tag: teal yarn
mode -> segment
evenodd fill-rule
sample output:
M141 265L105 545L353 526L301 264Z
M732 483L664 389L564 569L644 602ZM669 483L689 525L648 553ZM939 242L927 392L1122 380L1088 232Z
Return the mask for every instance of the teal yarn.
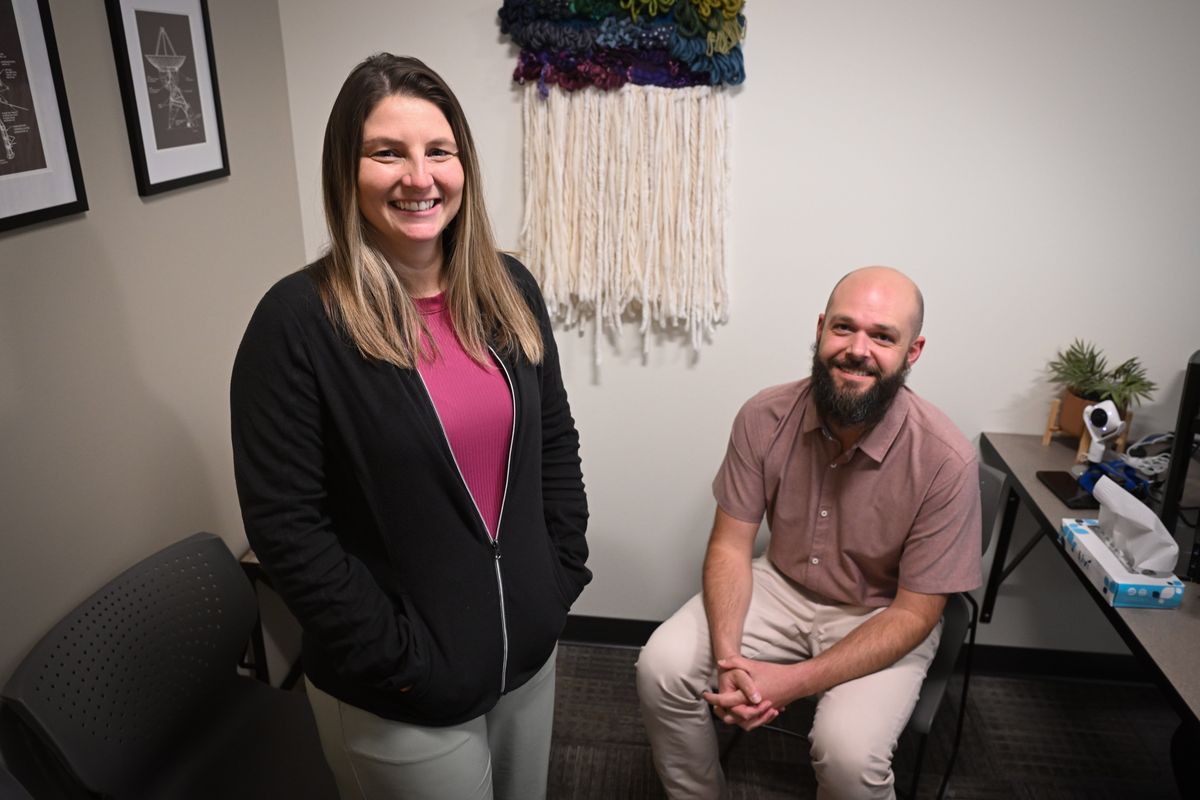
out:
M693 73L707 73L711 85L727 84L734 85L741 84L745 79L743 55L740 47L735 47L727 53L715 52L708 56L705 43L700 40L685 40L685 42L699 42L700 48L690 46L678 50L673 46L672 55L687 66Z
M671 42L671 54L695 72L708 74L711 85L726 83L736 86L745 80L744 60L739 43L744 36L746 21L743 15L727 20L720 14L715 14L704 20L698 15L688 16L696 12L692 3L681 3L680 12L685 8L693 10L683 15L689 19L689 25L678 25ZM696 23L703 26L696 35L685 35L684 30L696 30Z

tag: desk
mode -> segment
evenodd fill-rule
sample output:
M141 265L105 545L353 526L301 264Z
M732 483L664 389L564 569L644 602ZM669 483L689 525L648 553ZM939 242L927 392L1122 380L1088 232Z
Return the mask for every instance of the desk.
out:
M1117 608L1111 607L1056 540L1062 518L1097 513L1070 510L1035 476L1039 470L1069 470L1074 462L1074 449L1054 440L1046 447L1037 435L983 433L979 444L984 461L1010 475L1008 496L1004 500L1004 513L980 614L981 622L990 621L1000 582L1006 574L1005 567L1017 508L1022 502L1030 510L1041 530L1033 542L1045 533L1139 661L1144 664L1182 720L1172 743L1172 758L1179 787L1184 796L1200 796L1194 792L1200 780L1197 762L1200 751L1200 584L1187 583L1182 607L1171 610Z
M1023 503L1032 513L1042 532L1049 538L1130 649L1149 670L1183 720L1195 723L1200 717L1200 584L1187 583L1182 607L1171 610L1116 608L1109 605L1057 541L1062 517L1093 516L1098 512L1070 510L1034 475L1039 470L1069 470L1073 463L1074 449L1056 441L1045 447L1037 435L983 433L980 443L983 461L1010 474L1010 487L1001 528L997 536L996 551L987 584L981 614L982 622L990 620L1006 559L1018 503Z

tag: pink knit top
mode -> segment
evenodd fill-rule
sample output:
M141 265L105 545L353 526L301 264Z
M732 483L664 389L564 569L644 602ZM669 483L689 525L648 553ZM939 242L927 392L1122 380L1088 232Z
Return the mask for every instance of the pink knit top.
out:
M490 359L486 366L480 365L467 354L454 331L443 293L430 298L417 298L415 302L437 346L438 354L433 360L424 355L419 359L418 370L429 392L446 434L455 459L489 533L493 541L497 535L507 475L508 459L513 421L512 397L503 370Z

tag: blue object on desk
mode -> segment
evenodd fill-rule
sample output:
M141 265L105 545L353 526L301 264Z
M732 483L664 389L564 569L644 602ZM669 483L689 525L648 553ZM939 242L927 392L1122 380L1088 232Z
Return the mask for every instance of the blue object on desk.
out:
M1097 463L1090 463L1087 469L1079 478L1079 485L1090 494L1101 477L1107 476L1121 487L1140 500L1145 501L1149 496L1149 483L1138 474L1136 470L1120 459Z

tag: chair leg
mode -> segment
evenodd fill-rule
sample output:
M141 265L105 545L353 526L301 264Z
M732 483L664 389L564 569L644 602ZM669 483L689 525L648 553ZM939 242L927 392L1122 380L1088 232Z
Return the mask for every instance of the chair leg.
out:
M971 606L972 610L971 620L968 628L969 632L964 660L963 683L954 738L941 784L937 794L938 800L942 800L946 792L959 749L965 721L970 678L972 667L972 659L979 614L978 603L969 595L965 595Z

